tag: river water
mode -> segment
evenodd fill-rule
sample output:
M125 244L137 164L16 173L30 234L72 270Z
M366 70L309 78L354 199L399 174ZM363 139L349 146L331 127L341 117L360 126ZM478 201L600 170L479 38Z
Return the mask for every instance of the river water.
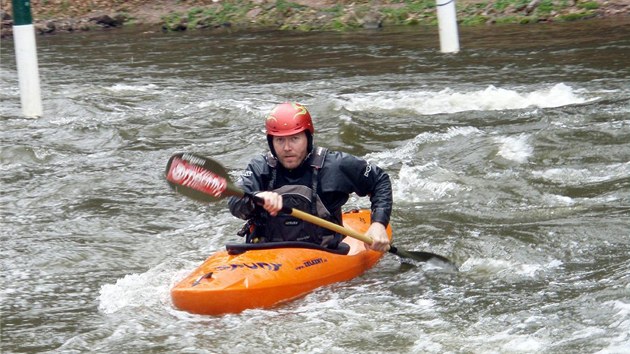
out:
M1 353L142 353L146 352L219 353L630 353L630 19L563 24L460 28L462 52L455 55L440 54L436 29L415 28L353 33L174 33L113 31L37 37L45 115L38 120L21 117L12 41L2 40L0 91L1 141ZM429 251L446 255L461 267L456 273L431 264L409 267L390 254L360 278L326 287L275 308L217 317L191 315L172 308L168 289L226 242L235 242L242 223L230 215L224 201L205 206L172 193L163 178L164 166L173 152L190 151L213 157L235 174L266 144L262 128L265 115L278 101L295 100L306 104L314 117L318 144L359 155L385 168L392 178L395 198L392 223L398 248ZM347 209L370 206L365 199L351 198Z

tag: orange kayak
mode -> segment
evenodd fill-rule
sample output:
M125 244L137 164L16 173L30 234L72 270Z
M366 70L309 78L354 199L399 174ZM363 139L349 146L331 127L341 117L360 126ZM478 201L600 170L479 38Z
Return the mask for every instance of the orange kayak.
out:
M363 242L346 236L338 250L331 251L310 243L298 242L285 242L254 244L228 244L225 250L214 253L200 266L176 285L171 291L171 296L174 306L181 310L196 314L217 315L228 313L236 313L253 308L266 308L301 296L319 287L332 283L349 280L360 275L379 261L384 253L368 250ZM370 225L370 210L360 210L342 214L344 226L364 234ZM387 229L391 240L391 228Z

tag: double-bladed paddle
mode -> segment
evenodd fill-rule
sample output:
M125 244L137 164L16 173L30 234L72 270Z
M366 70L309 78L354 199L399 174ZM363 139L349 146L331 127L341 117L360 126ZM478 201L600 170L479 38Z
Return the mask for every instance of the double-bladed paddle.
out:
M198 201L205 202L213 202L231 196L242 198L247 195L260 205L264 204L264 199L245 192L232 183L228 174L223 166L215 160L205 157L190 153L176 153L169 159L166 169L166 179L168 183L176 192ZM318 217L293 208L283 207L281 212L330 230L359 240L371 245L373 240L368 236ZM402 258L420 262L426 262L432 260L437 260L453 266L452 262L443 256L428 252L402 250L390 244L389 252Z

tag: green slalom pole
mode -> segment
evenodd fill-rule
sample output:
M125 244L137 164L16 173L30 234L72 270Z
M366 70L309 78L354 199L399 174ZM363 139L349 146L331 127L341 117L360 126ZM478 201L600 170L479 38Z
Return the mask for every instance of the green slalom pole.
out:
M41 95L37 55L34 27L32 23L30 0L12 0L14 21L13 30L17 68L19 83L22 112L26 117L41 117L43 113L41 99Z

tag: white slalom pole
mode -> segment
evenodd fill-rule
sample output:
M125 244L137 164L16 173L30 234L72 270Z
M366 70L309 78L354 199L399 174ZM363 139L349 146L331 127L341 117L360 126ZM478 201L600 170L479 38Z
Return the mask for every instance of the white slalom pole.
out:
M440 42L441 52L444 53L456 53L460 51L459 42L458 29L456 17L456 11L455 0L437 0L436 2L438 22Z
M13 29L14 43L19 83L22 112L26 117L41 117L43 114L39 76L37 55L34 26L32 24L30 5L30 1L26 0L13 0L14 24Z

